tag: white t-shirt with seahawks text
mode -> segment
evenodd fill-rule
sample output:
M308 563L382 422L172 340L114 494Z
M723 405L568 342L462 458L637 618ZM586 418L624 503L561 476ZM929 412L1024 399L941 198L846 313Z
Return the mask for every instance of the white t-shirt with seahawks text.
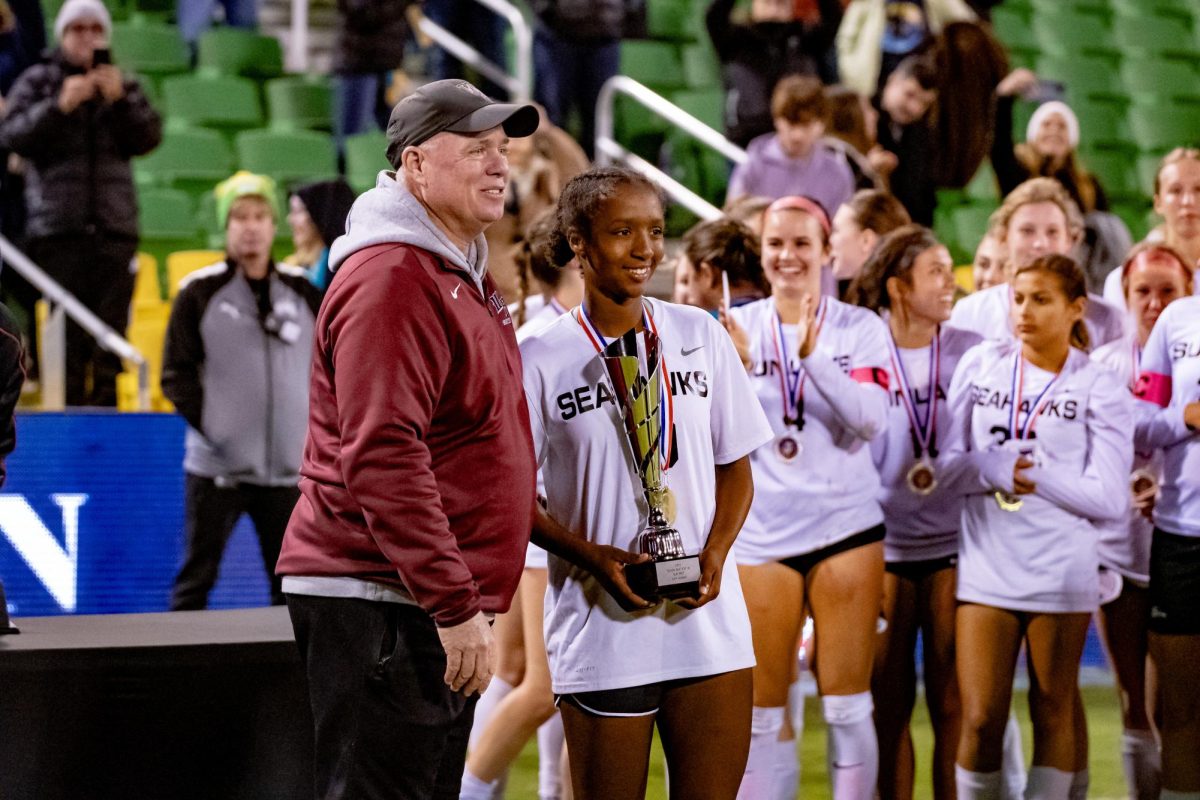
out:
M1010 315L1012 289L1009 284L1000 284L971 294L957 302L953 308L949 324L961 329L975 332L985 339L997 340L1014 338ZM1091 349L1123 337L1126 329L1126 313L1123 309L1112 306L1099 296L1089 294L1084 321L1089 333Z
M946 325L940 328L940 350L935 433L931 443L938 456L930 459L937 481L935 490L927 495L916 494L908 485L907 475L917 462L910 418L901 398L901 381L889 364L889 417L885 434L872 439L870 447L881 481L880 501L885 519L885 557L888 562L908 562L940 559L957 554L963 498L957 479L963 472L952 473L940 455L952 424L947 404L948 392L955 369L965 352L982 340L978 335ZM931 347L912 349L898 348L915 406L918 421L923 424L929 418Z
M1188 429L1184 422L1184 407L1200 400L1200 296L1175 300L1163 310L1145 346L1137 392L1139 399L1137 434L1137 447L1142 450L1159 449L1163 450L1163 481L1161 495L1155 507L1154 518L1157 526L1171 533L1200 538L1200 435Z
M566 314L520 344L534 441L550 515L570 529L586 535L593 542L636 551L636 539L645 526L648 509L625 435L623 419L599 356L573 314ZM626 613L591 575L551 554L545 614L546 643L555 693L597 691L721 673L754 665L748 616L733 559L726 562L719 597L699 609L688 610L669 601L643 612ZM688 554L699 554L707 538L715 512L715 467L744 457L770 438L770 429L755 401L745 372L726 331L704 310L657 301L647 301L665 353L672 389L677 459L666 480L676 497L678 516L675 522Z
M804 360L799 359L798 326L784 325L784 348L792 371L804 371L804 429L784 425L784 401L772 331L776 324L775 303L769 298L731 310L731 316L749 335L752 385L776 438L753 453L755 493L750 512L734 549L739 564L760 564L816 551L884 522L878 499L880 483L867 443L882 433L887 421L888 333L882 320L870 311L826 297L827 311L813 352ZM779 442L790 435L801 444L795 459L786 462L779 454Z
M1125 520L1129 507L1129 476L1132 463L1133 400L1126 385L1109 369L1091 361L1083 351L1071 349L1060 378L1045 396L1030 439L1009 439L1014 357L1021 345L1012 341L988 341L971 349L960 362L951 385L949 404L953 423L944 457L959 460L979 478L967 488L960 543L958 599L1013 610L1049 613L1091 612L1098 606L1098 523ZM1024 474L1037 486L1035 493L1022 496L1020 510L1004 511L994 497L995 490L1013 491L1013 467L1022 449L1036 461ZM1026 362L1018 423L1023 426L1037 398L1054 376Z

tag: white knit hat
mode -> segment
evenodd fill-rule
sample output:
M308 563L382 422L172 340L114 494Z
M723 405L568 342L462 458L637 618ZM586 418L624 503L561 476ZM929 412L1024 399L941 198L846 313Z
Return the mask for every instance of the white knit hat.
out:
M73 23L83 19L98 19L104 28L106 36L111 34L112 24L110 12L101 0L67 0L61 8L55 19L54 30L56 39L61 41L66 28Z
M1048 116L1052 114L1059 114L1064 120L1068 130L1068 137L1070 145L1073 149L1078 147L1080 139L1080 128L1077 116L1066 103L1057 100L1053 100L1044 103L1037 108L1032 115L1027 126L1026 135L1026 142L1033 142L1039 129Z

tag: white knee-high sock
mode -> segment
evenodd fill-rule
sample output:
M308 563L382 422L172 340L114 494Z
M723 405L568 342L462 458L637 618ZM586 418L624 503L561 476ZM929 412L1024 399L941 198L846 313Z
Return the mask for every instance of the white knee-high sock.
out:
M460 791L460 800L492 800L494 792L500 781L486 782L476 777L468 770L464 770Z
M1127 730L1122 732L1122 761L1130 798L1134 800L1158 800L1161 789L1161 756L1158 744L1151 730Z
M487 689L479 699L476 706L472 728L468 743L469 750L474 748L478 737L486 727L495 709L499 704L515 687L496 675L492 680Z
M1025 794L1025 800L1069 800L1075 773L1059 770L1051 767L1035 765L1030 769Z
M753 707L752 713L751 742L746 767L736 800L775 800L773 793L774 789L779 737L784 727L786 707Z
M971 771L956 764L955 773L958 800L1000 800L1003 777L1000 771L984 773Z
M788 714L796 740L800 741L804 723L804 706L805 700L800 677L789 686L787 705Z
M822 697L824 718L829 726L827 756L834 800L874 800L878 775L878 743L873 722L873 700L869 691L853 695L827 695Z
M1004 733L1003 742L1002 771L1003 775L1002 790L1002 800L1021 800L1025 792L1027 777L1020 730L1019 726L1014 715L1010 713Z
M564 740L564 734L561 715L556 712L537 729L537 741L539 754L538 783L538 792L539 800L558 800L562 793L561 756Z
M1072 773L1072 782L1069 794L1069 800L1086 800L1090 783L1090 774L1087 768L1083 770Z
M800 767L797 745L798 739L794 738L789 738L776 741L774 754L773 777L771 800L795 800L799 791Z

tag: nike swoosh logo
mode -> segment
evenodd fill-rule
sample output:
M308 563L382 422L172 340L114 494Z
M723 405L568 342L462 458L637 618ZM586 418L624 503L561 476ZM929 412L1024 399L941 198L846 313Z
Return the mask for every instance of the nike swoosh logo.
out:
M458 293L462 286L462 283L456 285L454 289L450 292L453 299L457 299Z
M696 352L705 346L701 345L690 349L681 348L681 356L686 357Z

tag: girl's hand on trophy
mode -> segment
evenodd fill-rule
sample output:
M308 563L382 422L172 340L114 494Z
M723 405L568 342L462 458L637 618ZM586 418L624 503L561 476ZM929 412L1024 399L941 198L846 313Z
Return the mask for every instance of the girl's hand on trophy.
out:
M615 547L604 545L593 545L590 549L587 568L625 611L632 612L649 609L657 605L635 593L626 580L625 565L650 561L648 554L637 554Z
M715 599L719 594L722 576L722 571L726 558L727 553L719 552L713 548L706 547L700 554L701 575L699 581L700 595L695 598L687 598L676 601L681 607L692 609L698 608Z
M750 354L750 343L749 336L745 329L736 322L727 312L723 304L719 310L719 321L729 334L744 368L749 371L752 367L752 360Z

